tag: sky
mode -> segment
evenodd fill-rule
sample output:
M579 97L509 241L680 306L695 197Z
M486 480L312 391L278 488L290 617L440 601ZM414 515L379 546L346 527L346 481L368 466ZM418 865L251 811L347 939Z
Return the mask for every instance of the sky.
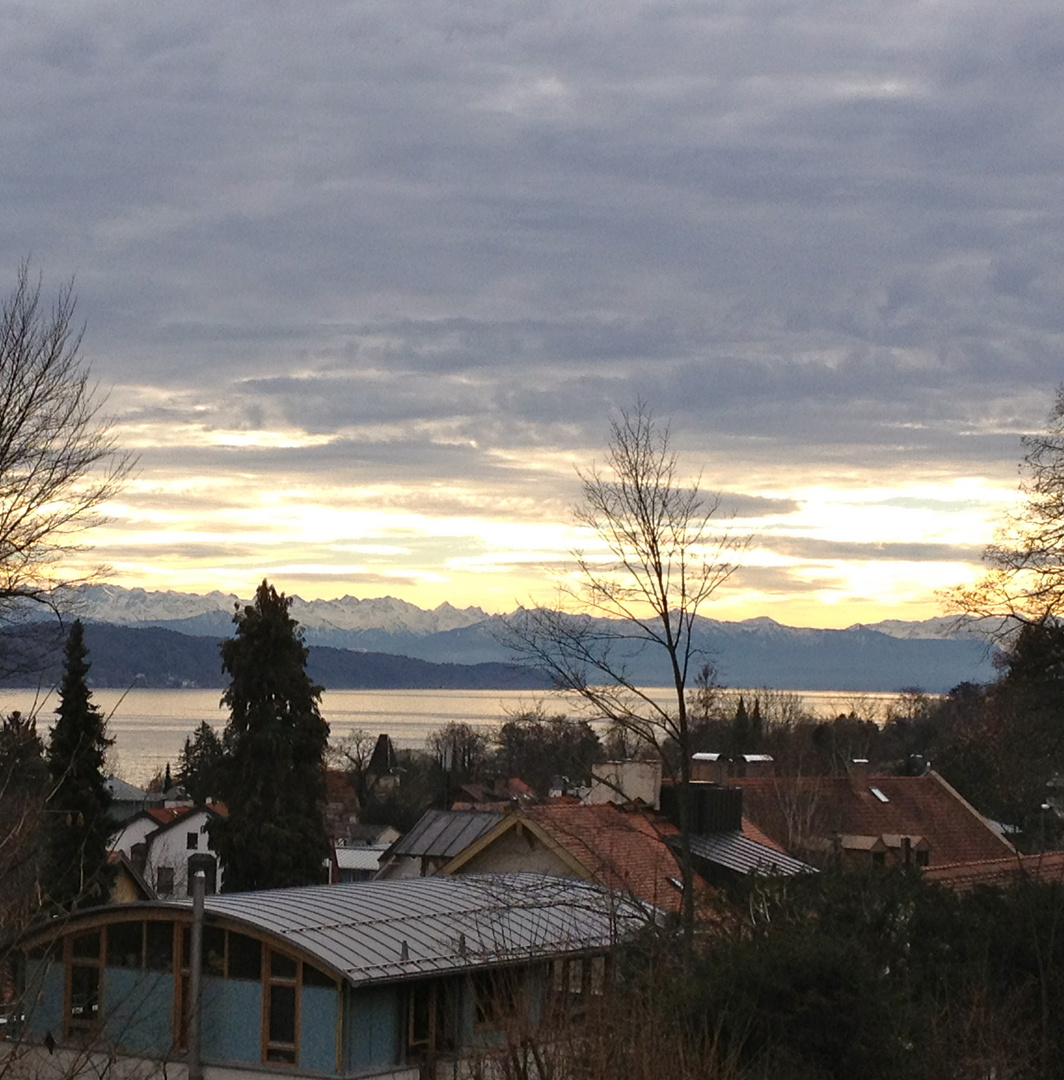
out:
M303 598L393 595L428 608L443 602L500 612L549 595L571 549L594 545L571 524L580 468L602 459L610 415L643 400L670 429L685 471L721 498L721 526L756 540L705 613L728 619L766 615L792 625L830 626L941 614L941 590L978 576L981 551L1015 498L1021 435L1043 426L1064 373L1064 21L1055 2L982 0L598 0L316 0L311 4L191 0L0 0L0 292L26 257L50 290L73 278L85 331L82 354L108 398L120 444L140 455L136 472L89 539L117 585L248 594L263 576Z

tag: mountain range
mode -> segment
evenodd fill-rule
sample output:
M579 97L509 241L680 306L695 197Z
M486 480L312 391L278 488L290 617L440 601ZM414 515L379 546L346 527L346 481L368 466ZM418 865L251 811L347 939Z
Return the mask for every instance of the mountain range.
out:
M995 677L992 648L974 625L943 618L914 622L894 620L839 629L794 628L761 616L733 623L700 617L695 628L695 642L725 685L804 690L895 691L909 686L940 693L963 681L985 682ZM545 686L545 675L520 664L500 638L504 616L489 615L477 607L458 608L446 603L429 611L393 597L363 599L347 596L338 599L306 601L294 596L291 613L304 628L310 675L328 688L529 688ZM234 608L249 601L217 591L203 595L95 584L77 590L74 611L85 621L96 686L224 686L217 643L232 633ZM659 658L648 649L629 655L629 670L634 680L647 686L664 684Z

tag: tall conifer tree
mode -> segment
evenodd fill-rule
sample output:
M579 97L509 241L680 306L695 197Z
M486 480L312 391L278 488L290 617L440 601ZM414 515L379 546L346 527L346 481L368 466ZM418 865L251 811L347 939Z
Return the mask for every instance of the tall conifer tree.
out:
M89 668L82 623L78 619L72 626L65 648L65 661L57 718L49 736L48 763L52 788L46 810L46 856L41 878L44 889L52 903L67 909L106 902L115 872L108 862L108 843L114 824L108 813L111 801L103 773L106 751L112 741L106 737L106 720L92 701L86 678Z
M210 839L222 862L224 890L230 892L291 886L322 882L329 846L323 816L325 793L324 757L328 741L328 726L319 713L321 690L305 673L307 652L298 623L288 614L291 601L263 580L253 604L235 612L236 636L222 643L222 665L232 678L223 700L231 712L224 736L225 752L219 793L229 807L229 818L211 823Z

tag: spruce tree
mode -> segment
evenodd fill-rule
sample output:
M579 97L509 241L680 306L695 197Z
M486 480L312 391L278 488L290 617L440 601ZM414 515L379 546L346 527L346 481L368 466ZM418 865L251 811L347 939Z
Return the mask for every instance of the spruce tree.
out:
M222 739L207 722L203 721L193 734L186 739L178 761L177 780L194 803L201 804L219 796L220 772L224 758L224 749Z
M106 751L111 743L106 734L106 721L93 702L85 679L90 668L81 620L73 623L66 645L64 671L60 688L56 722L49 735L48 764L52 789L45 814L46 852L41 884L52 903L68 910L106 902L114 877L114 869L108 862L108 841L115 825L108 813L111 802L103 771Z
M235 613L236 635L222 644L222 665L232 678L222 701L231 711L224 735L225 752L219 793L229 808L228 819L211 822L210 839L222 862L224 892L303 885L323 881L329 844L324 823L325 784L324 759L328 741L328 726L319 713L321 690L305 673L307 653L298 624L289 614L290 600L263 580L252 604Z

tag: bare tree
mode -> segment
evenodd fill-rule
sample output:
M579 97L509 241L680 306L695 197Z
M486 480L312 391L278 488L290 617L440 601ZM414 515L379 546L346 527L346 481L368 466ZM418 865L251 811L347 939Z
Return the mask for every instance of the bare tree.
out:
M522 608L507 621L507 640L521 657L548 671L558 689L576 693L591 713L657 750L679 789L681 861L684 888L683 927L689 941L694 927L694 877L689 831L692 734L688 713L687 684L703 660L696 645L696 620L702 607L737 568L736 560L749 539L715 527L721 499L682 481L668 426L658 423L643 402L613 420L605 464L581 473L584 501L574 512L576 520L597 539L604 553L575 551L576 570L562 586L556 607ZM635 665L647 650L659 658L670 693L667 706L639 685Z
M984 553L985 574L973 587L957 589L948 598L955 610L991 621L1000 637L1006 637L1019 624L1041 623L1064 611L1064 383L1057 389L1055 403L1045 430L1021 439L1025 452L1020 465L1021 478L1020 489L1025 499L1017 511L1009 515Z
M19 267L15 288L0 307L0 616L9 617L20 601L55 608L61 587L77 584L61 566L78 549L72 538L100 521L99 509L119 488L134 463L130 455L118 449L109 416L103 412L104 399L79 356L82 333L74 324L75 300L71 285L62 286L50 307L42 297L41 281L32 279L26 262Z

